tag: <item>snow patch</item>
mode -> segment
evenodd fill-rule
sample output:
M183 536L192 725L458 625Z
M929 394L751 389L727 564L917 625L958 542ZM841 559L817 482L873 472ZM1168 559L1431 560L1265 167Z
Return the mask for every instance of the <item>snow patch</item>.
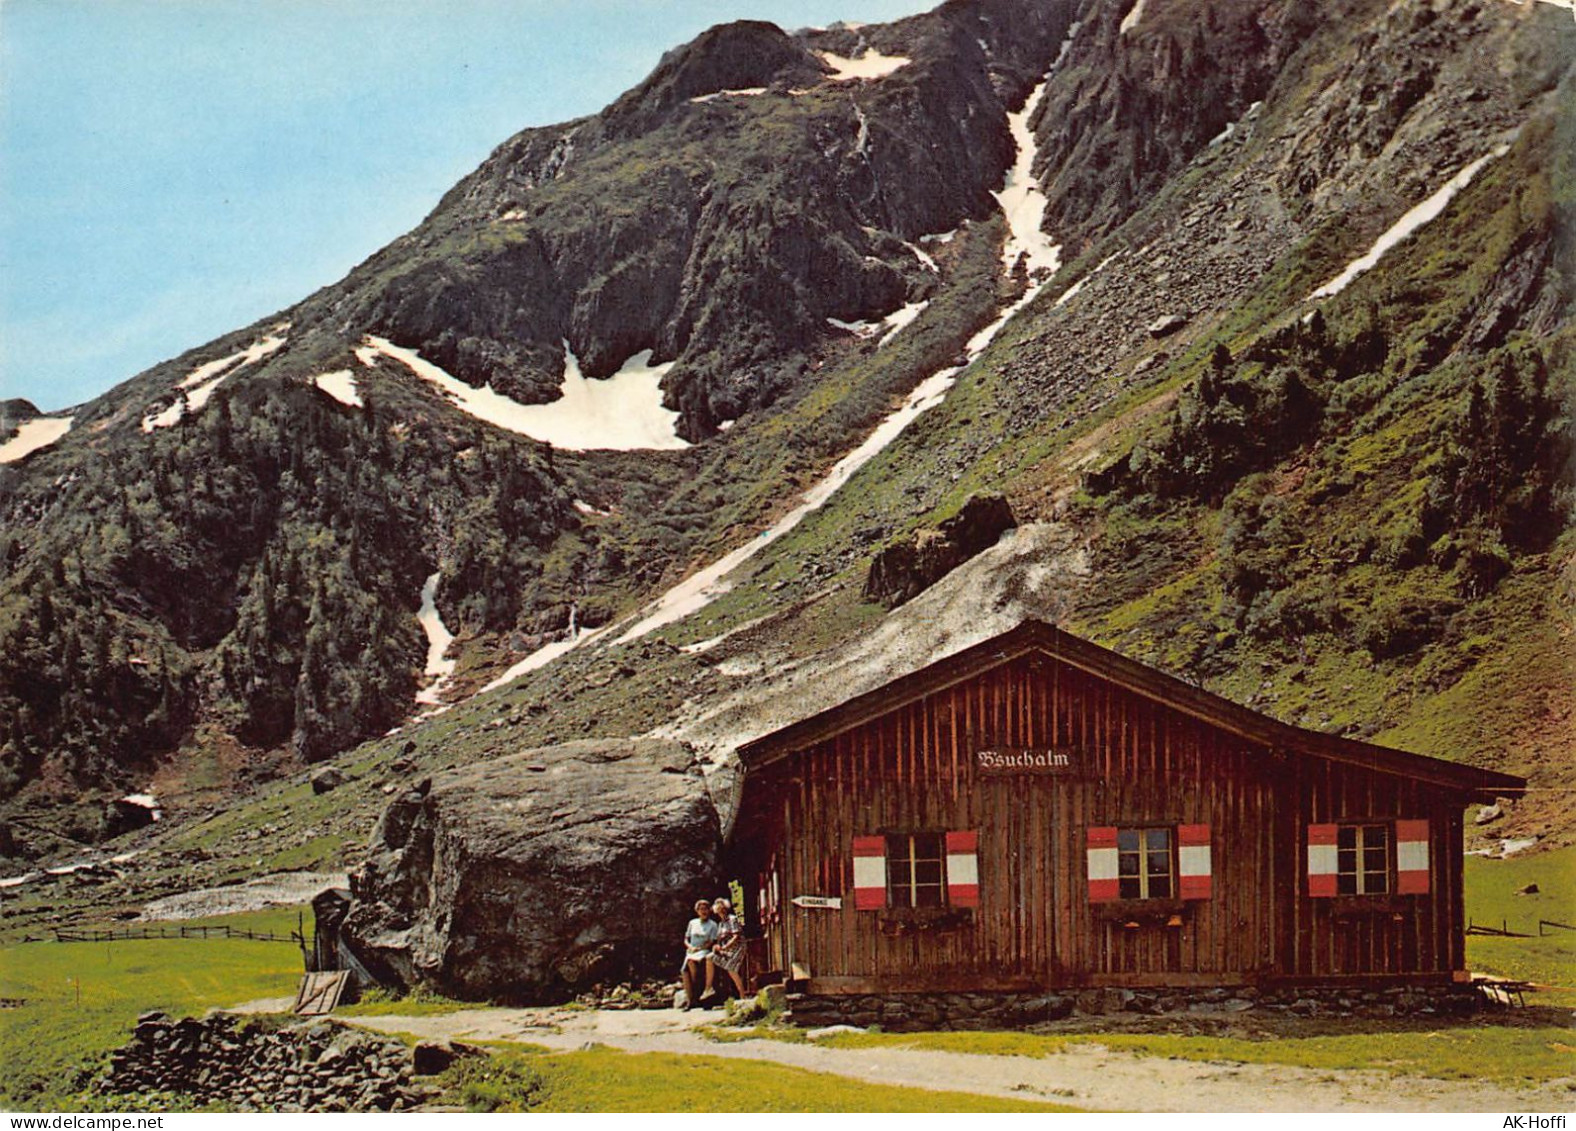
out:
M885 318L882 324L887 329L877 343L877 348L884 347L898 334L914 322L929 305L929 299L918 302L906 304Z
M219 376L187 392L185 400L186 412L194 414L202 409L210 399L220 383L224 380L226 376Z
M1467 165L1431 196L1405 213L1396 223L1379 237L1367 253L1352 262L1337 276L1311 293L1308 300L1332 297L1338 294L1359 276L1374 267L1386 253L1442 213L1458 193L1469 185L1478 172L1490 161L1504 155L1510 147L1502 144L1490 153Z
M1091 276L1086 276L1079 279L1056 299L1054 304L1057 308L1067 304L1081 292Z
M1074 21L1069 27L1067 34L1058 51L1057 57L1051 64L1050 71L1054 71L1060 67L1070 53L1074 39L1082 26L1082 21Z
M940 273L939 266L934 258L915 243L905 241L903 246L913 254L926 269L933 273Z
M287 343L284 335L291 325L286 322L274 326L274 332L256 341L241 351L197 366L173 387L180 394L174 403L157 412L144 417L141 423L142 431L150 434L157 429L172 427L185 416L199 412L211 398L219 384L242 369L275 353Z
M142 850L133 850L105 858L84 860L44 869L33 869L23 874L0 879L0 889L11 888L72 874L82 870L99 868L106 865L125 864L136 858Z
M1028 257L1031 283L1022 297L966 343L966 364L942 368L921 382L857 447L841 458L821 480L802 494L797 506L749 541L675 585L636 614L638 619L612 642L624 645L692 615L732 589L729 574L787 533L822 506L861 469L896 440L916 418L942 402L965 368L983 353L1012 318L1037 297L1045 279L1059 267L1059 249L1039 230L1047 202L1029 174L1036 154L1035 140L1027 124L1047 86L1043 80L1018 114L1008 116L1019 154L1002 192L996 195L1008 216L1012 232L1004 258L1010 268L1021 254ZM591 633L574 633L531 654L482 690L490 692L578 647L594 642L627 622L620 621Z
M348 887L349 879L347 873L282 872L256 878L237 884L186 892L154 900L145 905L139 919L146 921L187 919L257 910L272 906L289 906L307 902L327 887Z
M572 501L573 508L578 512L587 516L607 517L611 515L611 511L598 509L585 501L580 499L576 499Z
M442 390L457 409L495 426L548 443L562 450L679 450L690 446L675 431L679 414L663 408L660 382L673 363L651 366L649 349L629 358L616 373L597 381L583 376L577 359L565 342L566 366L561 398L546 405L524 405L494 391L489 385L479 389L466 384L412 351L370 335L356 353L364 365L372 365L378 353L406 365L415 375Z
M141 425L143 432L151 434L155 429L171 427L179 421L185 410L185 401L183 396L174 403L161 411L150 415L143 418Z
M867 321L851 322L829 317L825 321L830 325L862 339L873 337L881 330L883 322L871 322Z
M1557 7L1572 11L1573 19L1576 19L1576 0L1541 0L1539 1ZM1511 3L1515 3L1519 6L1525 6L1526 0L1510 0Z
M228 371L252 364L275 353L285 345L287 340L282 333L289 328L289 323L282 323L274 328L276 332L262 338L236 353L200 365L193 369L176 387L184 389L203 384L222 374L228 375Z
M869 126L867 116L857 103L852 103L853 109L859 125L855 141L855 152L864 157L869 158ZM872 257L867 256L865 260L869 261Z
M435 681L416 695L416 703L435 706L441 704L440 695L442 687L452 676L456 667L456 660L444 658L454 638L443 622L435 603L436 590L441 576L441 572L435 572L426 579L421 592L418 619L429 642L424 674Z
M0 464L16 462L37 451L54 444L70 431L75 417L38 417L20 424L15 435L0 445Z
M829 77L831 81L838 82L875 79L887 76L908 65L912 61L909 57L884 55L873 49L867 49L861 57L855 59L821 51L814 53L834 71Z
M898 333L914 322L929 305L929 299L903 305L877 322L866 321L852 322L829 317L825 319L827 324L864 341L880 335L877 348L884 347Z
M1016 160L1006 173L1003 189L993 193L1008 222L1010 232L1002 253L1004 267L1010 272L1022 259L1031 281L1047 278L1060 268L1060 248L1041 229L1048 201L1033 177L1032 169L1037 153L1037 145L1030 122L1046 91L1047 83L1042 79L1019 112L1008 115L1009 130L1017 148Z
M708 103L722 97L752 97L767 94L767 88L763 87L756 88L726 89L690 98L690 103L701 104Z
M1499 859L1513 855L1533 846L1539 842L1537 837L1521 838L1501 839L1498 844L1466 852L1465 855L1472 855L1492 859Z
M571 605L569 626L565 637L541 647L510 667L501 675L484 686L479 693L486 693L504 686L518 678L547 664L583 644L588 643L606 633L611 625L594 631L584 630L578 625L578 611L576 606Z
M805 517L817 510L858 471L900 435L915 418L942 401L961 370L953 366L930 376L911 392L900 407L883 420L861 444L838 461L826 476L802 495L799 504L770 527L708 567L690 576L646 607L643 617L614 641L622 645L689 616L731 590L727 575L767 546L795 528Z
M314 383L317 388L337 401L350 407L361 408L364 404L357 388L354 377L350 370L340 370L315 376Z
M1097 275L1104 271L1107 266L1117 258L1120 252L1108 257L1087 274L1079 279L1056 299L1054 304L1057 308L1067 304L1081 292L1086 284Z
M758 626L771 618L770 614L754 618L719 635L704 640L681 646L680 651L692 655L705 653L720 645L732 637Z
M1118 33L1125 35L1137 26L1142 16L1146 0L1137 0L1121 22Z

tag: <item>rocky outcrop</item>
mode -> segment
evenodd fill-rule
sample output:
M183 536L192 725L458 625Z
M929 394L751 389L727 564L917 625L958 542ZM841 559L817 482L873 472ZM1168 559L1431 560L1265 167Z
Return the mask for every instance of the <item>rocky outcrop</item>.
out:
M224 1014L175 1020L156 1012L140 1016L130 1042L112 1054L109 1073L99 1082L99 1091L111 1094L176 1093L193 1097L199 1105L217 1104L239 1111L356 1112L407 1110L427 1099L427 1089L414 1083L412 1053L398 1040L356 1030L336 1022L320 1020L277 1027L257 1020L246 1021Z
M10 438L16 431L19 425L35 418L41 414L33 403L23 398L0 399L0 443Z
M327 765L315 769L310 776L310 785L315 795L330 792L344 784L347 779L344 773L337 766Z
M654 976L670 978L680 963L682 930L694 900L726 891L719 866L721 838L718 816L698 766L687 747L661 739L586 740L529 751L444 774L411 790L388 807L376 830L369 861L352 879L353 906L343 936L374 975L405 986L425 984L460 998L526 1002L564 1000L599 982Z
M1075 4L961 3L893 29L789 33L753 20L718 26L667 55L648 79L596 116L516 135L452 191L422 226L292 313L298 323L358 327L412 348L462 380L529 403L554 401L566 370L565 341L588 378L607 377L642 349L676 366L662 379L666 405L680 413L679 433L695 442L717 433L719 423L765 407L811 379L818 350L833 334L826 319L875 320L930 295L937 279L906 243L996 213L992 195L1014 154L1005 114L1045 70L1074 15ZM877 49L912 61L880 79L836 83L817 52L859 55Z
M864 591L866 599L893 608L914 597L957 567L996 543L1003 532L1017 525L1007 500L997 495L972 496L958 514L942 522L938 528L922 530L884 548L871 563Z

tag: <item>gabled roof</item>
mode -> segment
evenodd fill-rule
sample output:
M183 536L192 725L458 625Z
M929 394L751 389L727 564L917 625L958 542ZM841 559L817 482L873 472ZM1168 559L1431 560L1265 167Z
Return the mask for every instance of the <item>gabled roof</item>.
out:
M1523 778L1312 731L1281 722L1031 618L1004 633L935 662L862 695L749 742L736 751L747 772L775 763L819 742L1033 652L1042 654L1229 732L1268 747L1374 769L1485 797L1515 795L1527 788Z

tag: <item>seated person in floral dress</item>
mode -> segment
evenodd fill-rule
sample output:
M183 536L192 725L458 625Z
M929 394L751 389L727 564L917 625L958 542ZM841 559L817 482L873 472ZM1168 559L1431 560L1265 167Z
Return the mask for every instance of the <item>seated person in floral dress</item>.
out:
M745 957L745 940L742 921L734 914L730 900L719 897L712 906L713 916L718 925L715 941L712 948L707 980L707 993L711 992L716 970L725 970L732 980L741 999L745 997L746 991L741 972Z

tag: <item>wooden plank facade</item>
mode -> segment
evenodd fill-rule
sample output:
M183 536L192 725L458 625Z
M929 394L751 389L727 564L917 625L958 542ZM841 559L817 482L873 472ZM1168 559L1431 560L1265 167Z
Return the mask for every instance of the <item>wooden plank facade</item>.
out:
M1107 986L1206 986L1449 981L1464 969L1461 869L1463 807L1472 799L1523 790L1521 779L1287 727L1035 621L743 748L744 785L731 843L752 916L764 933L764 964L813 994L1008 991Z

